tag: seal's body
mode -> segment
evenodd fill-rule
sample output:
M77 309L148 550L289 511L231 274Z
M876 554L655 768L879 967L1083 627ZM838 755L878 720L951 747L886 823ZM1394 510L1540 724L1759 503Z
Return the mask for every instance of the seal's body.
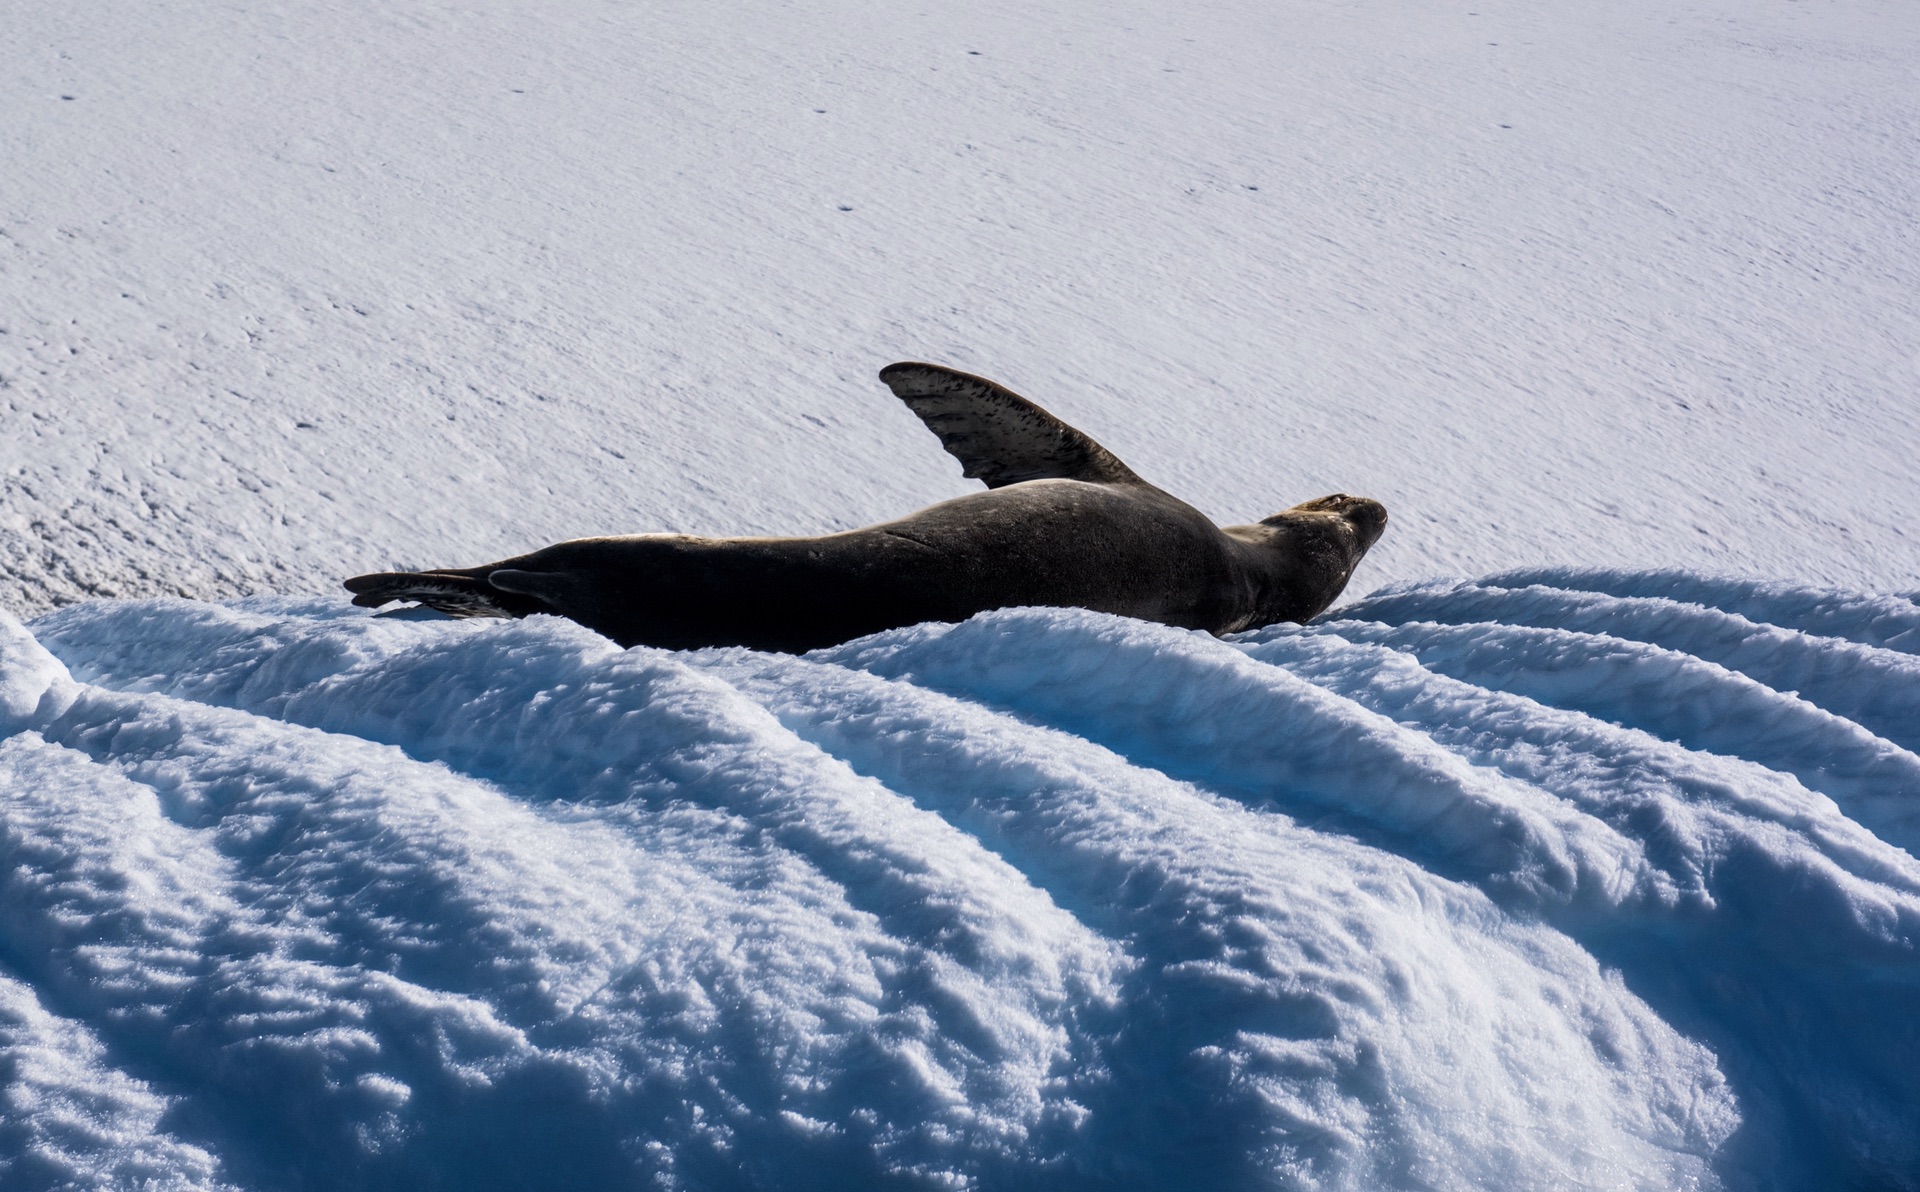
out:
M931 365L898 363L880 374L990 491L946 501L894 522L815 538L702 538L674 534L581 539L476 568L362 576L346 581L358 604L377 606L394 599L414 600L456 615L524 615L541 611L566 616L621 643L677 648L732 645L796 652L922 621L956 621L988 609L1025 605L1081 607L1190 628L1227 632L1313 616L1331 603L1386 522L1376 501L1338 495L1297 506L1254 525L1219 528L1198 511L1141 479L1098 444L1021 397L980 378Z

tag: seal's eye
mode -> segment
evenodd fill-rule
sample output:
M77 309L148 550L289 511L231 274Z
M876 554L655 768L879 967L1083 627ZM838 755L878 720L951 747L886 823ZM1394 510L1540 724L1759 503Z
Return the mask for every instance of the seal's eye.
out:
M1344 493L1335 493L1323 497L1303 502L1295 506L1289 511L1310 512L1340 513L1344 511L1346 505L1362 498L1354 498Z

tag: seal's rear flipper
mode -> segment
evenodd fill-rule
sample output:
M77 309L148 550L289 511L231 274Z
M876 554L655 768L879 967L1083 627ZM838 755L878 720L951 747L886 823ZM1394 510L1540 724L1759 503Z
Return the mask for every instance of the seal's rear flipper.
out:
M944 448L962 463L964 475L984 481L990 489L1037 479L1066 479L1105 484L1141 483L1138 476L1096 441L1025 398L989 380L942 366L902 361L883 368L879 377L940 439Z
M355 594L352 603L363 607L376 608L395 600L413 601L454 617L520 617L547 610L540 600L494 588L483 576L449 572L379 573L354 577L344 581L344 586Z

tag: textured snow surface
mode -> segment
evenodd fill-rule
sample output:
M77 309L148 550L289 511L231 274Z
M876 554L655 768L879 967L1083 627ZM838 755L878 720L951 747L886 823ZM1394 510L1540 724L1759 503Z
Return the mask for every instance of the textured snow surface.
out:
M929 4L687 0L4 0L0 34L0 604L23 615L86 596L326 594L341 576L401 566L472 564L595 533L815 534L883 521L973 487L873 376L893 359L932 359L999 379L1086 430L1142 475L1231 524L1338 490L1381 499L1396 519L1358 579L1361 586L1538 564L1676 567L1868 588L1920 586L1920 8L1913 0L960 0Z
M0 1190L833 1189L1920 1189L1920 145L1920 4L1910 0L956 0L938 4L760 0L0 0ZM1383 500L1394 520L1332 618L1230 642L1075 612L1020 610L896 632L804 658L619 650L568 623L465 624L351 611L337 580L390 566L461 566L595 533L811 534L887 520L973 487L873 374L892 359L932 359L1004 380L1223 523L1338 490Z
M1223 639L1073 610L1012 610L892 632L803 657L619 649L566 621L460 622L367 614L328 600L84 602L3 630L0 809L0 1169L9 1187L817 1187L1755 1188L1917 1186L1920 1088L1920 773L1911 708L1920 695L1920 607L1905 599L1662 574L1543 572L1389 590L1318 623Z

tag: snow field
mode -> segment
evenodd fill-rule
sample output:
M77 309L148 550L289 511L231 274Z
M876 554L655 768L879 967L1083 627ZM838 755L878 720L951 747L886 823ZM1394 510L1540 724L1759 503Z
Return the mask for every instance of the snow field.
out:
M7 2L0 77L0 1187L40 1190L614 1188L1920 1189L1920 605L1920 233L1920 7L1907 0L1472 0L736 5L598 0ZM1333 618L1227 642L1075 612L1024 610L899 631L804 658L618 651L574 626L369 617L339 602L339 577L383 567L474 563L593 532L820 533L872 523L965 491L954 464L872 375L900 358L932 358L1008 382L1223 523L1341 489L1382 499L1395 520Z
M873 378L889 360L930 358L994 377L1048 407L1220 522L1245 522L1333 490L1380 498L1395 517L1358 586L1547 563L1741 572L1858 588L1919 585L1920 437L1920 156L1910 151L1919 115L1920 8L1906 0L1572 0L1031 3L735 5L609 0L456 0L428 9L357 0L291 6L176 0L162 9L89 0L10 0L0 36L0 316L0 562L7 606L22 617L83 597L331 592L341 576L396 566L478 563L595 532L817 533L874 523L967 490L954 465Z
M1916 759L1850 719L1709 659L1745 656L1720 632L1741 615L1644 595L1609 596L1545 574L1397 590L1320 623L1224 640L1072 610L1013 610L881 635L804 657L624 651L566 622L465 623L364 614L327 601L83 603L12 628L6 642L6 977L20 1029L91 1037L62 1070L15 1068L6 1095L89 1107L76 1144L17 1134L3 1162L86 1186L157 1161L181 1186L378 1186L536 1177L559 1187L645 1179L665 1187L976 1186L1579 1187L1798 1187L1836 1172L1897 1187L1918 1162L1900 1107L1915 1102L1920 863L1892 841ZM1907 613L1896 601L1749 587L1746 609L1814 607L1833 636L1745 621L1834 662L1897 676L1895 652L1858 643ZM1528 610L1550 600L1616 610L1623 636L1527 626ZM1767 763L1782 751L1825 787Z

